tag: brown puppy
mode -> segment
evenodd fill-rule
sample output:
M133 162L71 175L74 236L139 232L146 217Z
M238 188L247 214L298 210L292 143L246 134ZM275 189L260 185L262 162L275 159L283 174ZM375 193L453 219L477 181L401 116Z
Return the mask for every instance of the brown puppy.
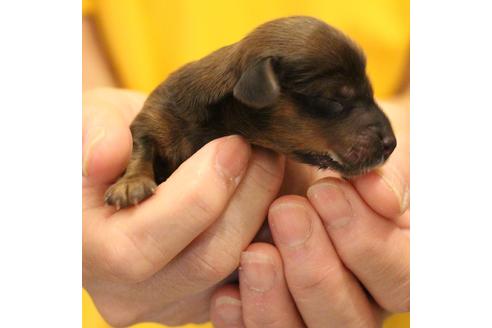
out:
M200 148L213 139L232 134L240 134L249 142L284 154L301 162L324 168L331 168L346 176L362 174L386 161L397 144L389 121L374 101L372 88L365 71L365 59L360 49L339 31L319 20L309 17L289 17L268 22L260 26L239 42L220 49L200 60L188 64L175 72L151 93L142 110L131 125L133 140L133 152L126 172L106 193L106 202L119 208L135 204L151 195L157 183L164 181L178 166Z

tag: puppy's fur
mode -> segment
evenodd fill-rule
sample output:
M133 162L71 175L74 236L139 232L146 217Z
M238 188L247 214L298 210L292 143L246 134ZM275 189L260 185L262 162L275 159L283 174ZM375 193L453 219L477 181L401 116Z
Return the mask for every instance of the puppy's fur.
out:
M119 208L135 204L152 194L156 184L163 181L184 161L209 141L226 135L239 134L251 143L277 151L301 162L324 168L332 168L346 177L361 174L385 162L397 144L389 121L374 101L372 88L365 71L365 59L360 49L339 31L319 20L309 17L289 17L268 22L260 26L239 42L222 48L200 60L188 64L175 72L151 93L142 110L131 125L133 140L133 153L125 175L106 192L106 202Z

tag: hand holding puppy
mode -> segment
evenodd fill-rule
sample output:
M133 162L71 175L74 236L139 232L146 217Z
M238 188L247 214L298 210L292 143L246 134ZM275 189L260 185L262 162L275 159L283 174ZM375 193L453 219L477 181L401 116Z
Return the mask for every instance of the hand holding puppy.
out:
M216 328L229 327L381 327L384 316L388 313L409 311L409 208L408 187L409 163L408 152L409 138L407 101L382 104L392 121L399 142L394 154L386 164L376 171L354 179L349 183L306 168L289 162L286 177L289 181L286 192L308 188L307 198L296 196L285 196L278 199L271 205L269 212L269 224L277 247L262 243L251 244L241 257L240 283L239 288L232 285L221 287L213 296L211 318Z
M253 149L238 136L221 138L206 145L177 169L167 180L156 189L154 196L137 206L118 211L104 204L104 191L123 172L131 153L131 135L128 126L144 102L144 96L128 91L105 89L90 92L85 95L83 109L83 286L87 289L103 317L113 326L125 326L136 322L151 321L175 325L192 321L207 321L211 295L217 284L237 268L242 250L250 243L261 225L282 181L284 160L271 152Z
M221 49L197 62L184 66L153 92L137 118L133 120L143 101L139 95L109 90L94 92L86 97L84 107L84 283L102 314L114 325L125 325L141 321L152 321L173 324L206 320L210 297L219 283L237 268L241 253L251 242L270 206L269 222L277 248L264 244L252 244L241 258L242 269L240 283L243 308L238 307L237 289L230 286L217 292L211 313L218 326L231 324L263 327L267 325L369 327L379 325L382 309L389 311L405 310L408 306L408 217L399 217L409 204L400 169L390 170L391 164L365 176L354 178L384 163L395 149L396 142L391 125L374 100L371 86L365 73L365 60L358 48L341 34L321 21L307 17L291 17L264 24L241 42ZM274 201L283 178L284 159L266 150L252 150L250 144L266 147L300 162L323 168L331 168L352 179L352 183L327 177L308 188L307 197L285 196ZM289 184L296 190L302 190L302 177L323 178L311 168L290 163L283 190L289 195ZM237 316L226 322L218 311L235 304ZM125 172L121 179L109 188L110 182ZM103 199L116 209L103 206Z
M283 171L282 160L268 153L254 151L240 162L247 167L241 181L234 191L227 191L230 202L224 214L214 219L203 205L190 222L184 217L191 214L189 206L183 207L176 203L164 203L180 195L158 189L156 195L139 206L118 212L102 203L102 197L107 187L123 170L131 150L131 138L127 126L140 107L144 96L131 92L106 89L87 94L84 100L83 256L84 286L90 293L103 317L116 327L142 321L153 321L172 324L207 321L209 308L215 325L221 328L225 323L220 312L226 312L229 320L239 320L238 326L254 327L275 319L282 327L306 325L316 327L316 322L354 326L378 326L382 317L382 308L390 312L408 310L408 201L406 197L408 176L408 131L400 122L409 122L399 107L385 107L394 124L400 143L391 159L379 172L357 178L350 184L330 177L319 181L309 190L308 200L297 196L285 196L275 201L270 209L269 221L278 247L259 243L249 246L241 259L241 299L235 286L226 286L218 290L210 301L219 281L238 265L241 252L250 243L278 189ZM189 183L188 176L195 173L203 160L210 165L222 142L229 142L249 154L249 147L233 136L229 141L222 139L208 145L188 161L161 187L179 190ZM205 171L191 190L182 192L183 200L200 201L205 189L207 196L214 187L227 185L230 181L221 184L214 171ZM308 176L306 187L323 176L319 171L290 162L290 175L285 192L298 188L300 183L293 177ZM307 239L292 243L292 233L302 232L301 216L309 223ZM175 252L181 239L187 246L169 262L170 253ZM274 277L269 283L264 264L273 269ZM160 259L168 264L152 266L148 260ZM362 291L362 284L376 300L371 302ZM165 231L167 235L161 238L148 234ZM198 231L199 236L190 243L188 239ZM157 247L169 247L168 251L161 253ZM251 280L261 273L262 281ZM297 304L298 299L312 302ZM174 224L172 229L162 224Z

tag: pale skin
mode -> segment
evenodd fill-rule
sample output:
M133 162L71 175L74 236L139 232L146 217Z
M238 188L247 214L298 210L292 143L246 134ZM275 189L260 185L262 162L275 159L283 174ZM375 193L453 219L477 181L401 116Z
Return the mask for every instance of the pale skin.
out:
M392 121L399 144L388 162L377 171L350 181L341 180L326 172L292 162L277 154L250 146L239 136L221 138L206 145L175 171L168 180L157 188L155 195L136 207L118 211L105 205L103 196L107 187L123 172L131 152L131 136L128 126L142 105L146 95L119 89L87 90L100 85L110 85L114 79L105 77L84 84L83 127L83 283L104 318L116 327L144 321L177 324L210 320L219 327L379 327L385 314L409 311L409 161L408 96L404 95L381 105ZM252 243L266 216L276 245ZM223 280L240 265L239 285L223 284ZM95 74L88 67L83 76Z

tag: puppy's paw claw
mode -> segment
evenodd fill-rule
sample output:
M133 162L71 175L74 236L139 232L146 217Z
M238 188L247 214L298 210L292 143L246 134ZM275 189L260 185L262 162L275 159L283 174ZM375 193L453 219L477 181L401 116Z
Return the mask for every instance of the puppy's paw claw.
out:
M153 180L147 177L132 177L128 178L124 177L109 187L105 194L104 200L106 204L115 206L116 210L127 207L132 205L136 205L154 193L157 186Z

